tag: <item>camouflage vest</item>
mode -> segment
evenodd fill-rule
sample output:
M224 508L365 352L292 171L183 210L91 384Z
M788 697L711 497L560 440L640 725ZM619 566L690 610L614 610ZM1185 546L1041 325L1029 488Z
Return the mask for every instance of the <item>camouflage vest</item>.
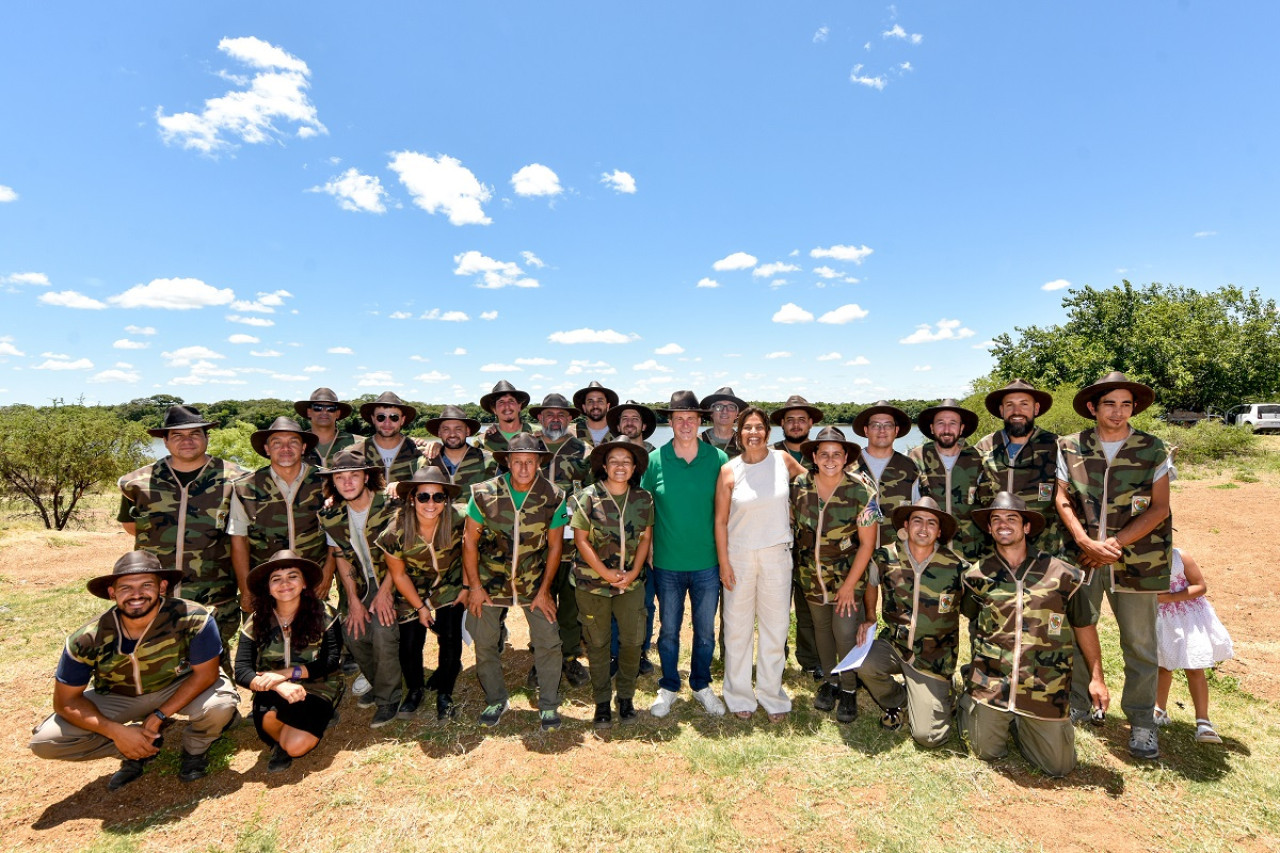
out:
M644 532L654 524L654 506L652 497L646 490L631 486L626 495L616 498L607 492L602 484L596 483L571 500L572 524L575 530L585 530L590 546L607 569L630 571L634 563L634 555ZM616 596L620 593L591 568L578 549L573 568L572 583L576 588L604 596ZM628 590L643 586L644 570Z
M948 471L934 441L928 441L908 452L919 471L919 494L934 499L944 511L954 516L958 522L956 535L950 545L968 559L978 558L985 549L985 536L969 516L972 509L976 508L980 483L984 474L982 457L975 449L961 445L960 454Z
M401 561L422 600L437 608L451 604L456 600L463 587L462 561L461 557L465 517L454 508L452 516L453 529L447 547L438 549L418 535L412 543L405 544L401 525L402 515L398 513L394 520L381 531L375 543L380 551ZM406 505L403 512L413 512L412 505ZM417 617L410 608L410 618ZM398 601L404 598L397 592ZM443 517L439 523L445 523Z
M303 462L316 467L327 467L331 457L339 451L352 446L361 438L351 433L344 431L337 431L333 443L329 446L317 445L314 449L307 451L303 458Z
M153 621L139 640L132 655L121 653L119 644L123 636L115 607L78 629L67 638L65 649L71 658L93 669L93 687L95 692L137 697L158 692L190 674L189 648L193 639L213 618L211 612L199 604L178 598L162 597Z
M1001 710L1047 720L1065 719L1069 714L1074 647L1074 640L1068 612L1072 598L1084 583L1080 570L1041 551L1013 570L995 553L964 574L965 594L973 596L977 611L973 643L973 661L969 669L967 689L973 699Z
M907 456L894 451L878 482L864 461L864 454L860 454L855 467L872 486L879 515L880 529L879 542L881 546L892 544L897 541L896 532L890 521L894 509L900 505L911 503L912 487L919 472L914 462Z
M322 638L314 643L301 648L290 646L287 656L283 631L273 618L271 628L265 640L258 643L254 669L258 672L288 668L297 665L311 667L319 658L322 647ZM344 692L342 669L337 668L322 679L305 678L300 682L307 692L336 705ZM250 614L241 627L240 643L253 643L253 629L254 617ZM323 627L327 631L339 617L336 611L326 603L324 607Z
M571 420L570 429L570 434L582 441L587 446L588 452L597 444L593 438L585 416L580 416ZM606 434L600 443L611 441L616 438L611 430L606 428Z
M496 464L491 455L484 450L468 445L463 459L458 465L452 476L454 483L459 486L461 499L465 508L465 500L471 486L492 478L497 474ZM442 458L444 451L442 445L440 453L429 460L426 464L430 464L447 473L447 469Z
M507 474L472 487L472 497L484 520L478 544L479 558L478 564L479 580L497 606L527 605L539 590L546 567L548 537L555 514L564 500L564 493L543 476L536 477L519 510L515 509Z
M156 554L164 568L179 568L183 573L183 581L173 595L208 604L216 604L238 597L238 588L230 557L230 540L226 528L234 480L247 473L235 463L211 457L197 476L184 489L172 472L166 458L124 476L119 481L120 490L133 505L131 513L136 532L134 548Z
M369 592L369 579L353 545L348 514L349 506L345 500L324 510L320 516L324 533L337 544L338 555L351 564L358 597L363 600ZM383 550L375 545L379 536L391 523L398 506L397 502L389 500L383 492L376 492L368 509L363 533L373 564L372 569L375 575L374 583L379 586L386 577L386 566L383 556ZM340 584L340 609L345 615L348 606L344 586ZM398 611L408 611L407 603L401 600L397 602ZM398 612L397 616L403 616L404 612Z
M950 681L957 662L961 602L963 595L962 577L971 566L947 547L939 547L918 572L911 561L908 544L896 543L876 550L874 558L880 570L880 583L883 591L882 615L887 627L885 635L903 659L924 674Z
M478 435L476 439L476 446L490 453L507 450L508 440L497 427L497 424L492 424ZM521 421L519 432L533 433L532 427L526 422ZM492 430L493 436L489 436Z
M575 437L569 436L556 445L543 441L553 456L541 466L541 473L566 495L573 495L592 480L587 445Z
M327 546L321 525L320 512L323 506L322 479L311 466L306 468L291 505L287 504L281 491L271 474L270 466L265 466L235 481L234 488L248 518L248 538L251 567L266 561L278 550L288 549L323 566L327 553Z
M409 436L402 436L402 441L392 462L389 470L385 467L378 447L372 437L362 439L362 448L366 462L370 465L380 468L384 471L388 483L410 479L422 462L423 456L416 443Z
M1054 556L1062 556L1064 533L1054 505L1058 443L1058 435L1036 428L1013 460L1009 460L1004 432L999 430L984 437L975 447L982 458L984 471L979 487L977 503L981 507L989 506L999 491L1007 491L1023 499L1027 507L1044 515L1047 527L1028 545Z
M1069 478L1070 499L1079 519L1090 536L1100 541L1115 534L1151 505L1155 472L1168 460L1167 446L1157 437L1135 429L1108 464L1094 428L1079 433L1061 438L1059 443ZM1143 539L1124 547L1122 559L1111 566L1112 585L1123 590L1160 593L1168 591L1171 568L1172 515L1162 521ZM1078 549L1073 541L1068 544L1068 556L1078 557Z
M713 430L709 428L700 433L700 440L708 444L718 448L725 452L727 456L731 459L741 454L743 449L736 433L724 444L720 444L712 440Z
M791 485L796 570L798 581L806 600L819 604L833 604L838 590L848 577L859 545L858 528L878 525L871 486L859 475L847 471L825 505L821 502L811 474L807 473L796 478ZM855 586L855 600L860 608L866 586L866 572Z

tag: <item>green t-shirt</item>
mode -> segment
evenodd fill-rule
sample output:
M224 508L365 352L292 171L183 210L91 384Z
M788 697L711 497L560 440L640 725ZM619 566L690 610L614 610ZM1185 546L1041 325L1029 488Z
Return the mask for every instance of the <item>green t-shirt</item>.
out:
M714 495L721 466L729 460L724 450L700 441L697 455L691 464L677 456L671 442L650 453L648 465L640 485L654 496L655 510L653 564L655 568L674 571L697 571L718 566L714 534Z
M549 529L555 529L563 527L569 523L569 518L567 508L567 499L563 499L557 508ZM529 492L520 492L511 487L510 473L508 472L502 475L510 493L516 510L520 510ZM469 499L465 514L479 525L485 525L485 520L472 495Z

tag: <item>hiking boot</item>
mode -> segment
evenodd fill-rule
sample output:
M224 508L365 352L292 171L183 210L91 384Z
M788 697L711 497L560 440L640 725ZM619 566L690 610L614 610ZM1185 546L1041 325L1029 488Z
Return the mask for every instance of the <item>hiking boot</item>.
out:
M1148 728L1133 726L1131 730L1131 734L1128 745L1131 756L1140 759L1153 760L1159 758L1159 748L1157 732L1154 728Z
M203 778L207 775L208 753L192 754L183 749L181 753L180 767L178 777L180 781L188 783Z
M119 770L114 773L110 778L107 786L110 791L116 791L135 781L143 775L144 769L144 760L124 759Z
M396 719L399 705L392 703L383 705L378 705L377 709L370 723L370 728L380 728L387 725Z
M616 701L619 719L621 723L626 724L634 722L638 716L631 698L618 698Z
M835 708L838 695L840 692L838 686L830 682L823 682L814 697L813 706L816 710L824 712L829 712Z
M598 730L612 728L612 715L610 702L596 703L593 721L594 728Z
M538 681L536 665L531 667L526 677L525 684L526 682L526 687L536 689L538 686Z
M437 720L444 720L456 717L456 706L453 701L451 694L441 693L436 696L436 706Z
M425 689L418 688L408 691L398 707L397 716L402 719L409 719L416 713L422 702L425 697Z
M559 729L562 724L562 719L557 710L553 709L545 710L539 712L541 729L545 732L553 731ZM606 705L606 714L608 713Z
M482 727L491 728L497 726L501 718L508 708L508 704L506 700L500 702L488 705L481 713L478 718L478 722Z
M654 671L654 665L650 660L647 654L643 654L640 659L638 671L638 675L651 675Z
M726 707L719 697L717 697L711 687L708 686L693 692L694 696L702 706L707 714L713 716L723 716L726 712Z
M272 773L278 773L289 769L292 763L293 759L282 747L277 744L271 751L267 767L267 772Z
M585 685L590 682L590 676L587 670L577 658L565 658L562 669L564 677L567 679L571 686L578 687Z
M659 688L657 697L650 708L650 714L655 717L660 718L665 717L670 711L672 706L678 697L678 694L664 688Z
M857 706L857 695L856 691L842 691L840 693L835 716L838 723L849 723L856 719L858 711Z

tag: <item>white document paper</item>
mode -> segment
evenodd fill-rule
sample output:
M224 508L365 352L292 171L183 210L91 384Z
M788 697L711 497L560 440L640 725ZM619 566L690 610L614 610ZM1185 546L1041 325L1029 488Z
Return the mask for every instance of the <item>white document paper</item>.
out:
M840 673L844 671L858 669L865 661L877 632L877 627L874 623L869 630L863 643L855 646L833 670L833 674Z

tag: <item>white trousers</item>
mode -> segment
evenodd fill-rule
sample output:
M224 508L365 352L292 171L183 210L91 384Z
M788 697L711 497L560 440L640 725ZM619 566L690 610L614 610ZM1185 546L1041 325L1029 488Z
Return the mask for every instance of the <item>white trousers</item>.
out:
M791 700L781 687L785 664L785 650L790 621L792 574L791 546L785 543L766 548L746 551L730 549L729 558L736 580L735 588L723 590L723 623L725 656L724 699L730 712L754 711L758 703L768 713L782 713L791 711ZM753 649L757 686L752 690ZM758 650L753 648L758 624Z

